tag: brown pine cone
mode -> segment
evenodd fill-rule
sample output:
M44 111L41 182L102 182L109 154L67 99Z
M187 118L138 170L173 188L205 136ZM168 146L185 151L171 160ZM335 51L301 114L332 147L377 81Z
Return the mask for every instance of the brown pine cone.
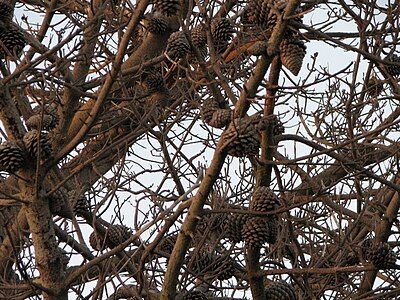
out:
M306 47L303 41L302 41L297 37L290 37L282 40L280 47L280 55L282 63L291 73L297 76L302 66L304 58L306 54Z
M257 187L256 187L253 193L252 198L250 209L254 211L261 212L266 212L276 210L281 204L280 200L270 188L265 186L259 186Z
M105 247L104 241L104 237L99 234L101 233L96 232L92 232L89 237L89 243L94 250L100 251L104 249Z
M233 35L234 31L233 27L228 19L214 19L211 23L211 33L213 38L214 46L217 52L223 52L226 48Z
M6 24L11 23L14 13L14 7L10 2L12 1L6 0L1 0L0 3L0 20Z
M395 77L400 75L400 66L394 65L386 65L385 69L390 75ZM394 63L400 63L400 57L395 54L393 54L385 58L386 61Z
M33 110L33 114L26 122L28 129L35 129L39 130L40 129L45 130L47 131L52 129L55 128L59 121L59 117L57 112L55 108L50 105L45 105L44 108L40 106L36 106ZM43 114L42 110L44 110Z
M205 123L209 124L209 123L212 119L213 115L216 110L220 109L219 103L214 98L210 98L210 99L205 100L202 104L200 111L202 119Z
M178 0L153 0L153 4L155 8L155 11L160 12L165 15L168 16L172 16L177 14L180 9L180 1Z
M164 33L168 29L169 23L167 17L159 12L155 12L155 13L149 16L148 17L147 29L150 33L159 35Z
M131 230L131 229L126 226L122 225L110 225L107 230L106 235L106 237L107 243L110 248L113 248L128 240L131 236L132 231Z
M24 135L23 140L25 144L25 146L28 152L33 158L37 158L38 156L38 151L40 148L40 155L41 159L48 159L50 156L52 151L51 149L51 145L47 134L43 132L41 134L40 132L34 129L29 131ZM40 142L39 144L39 140L40 138Z
M237 157L243 157L247 155L258 155L260 144L260 134L257 130L254 124L254 119L250 117L246 117L242 118L237 118L232 121L229 125L227 129L223 133L221 139L223 139L224 146L230 155Z
M372 97L376 97L380 95L383 90L384 86L383 85L383 80L380 80L374 76L372 76L368 81L366 85L367 93L368 96Z
M84 214L90 211L90 207L88 199L86 198L84 194L80 195L76 195L79 193L75 190L71 190L68 194L68 196L72 204L74 214L77 216L82 217L84 216Z
M227 217L224 225L225 237L234 243L237 243L243 241L242 232L243 225L246 223L249 217L247 214L234 214L232 215L228 215Z
M396 261L397 259L396 255L388 243L381 243L379 244L374 246L368 251L367 252L367 259L371 262L379 269L388 269L392 268L396 265Z
M234 261L228 256L217 256L215 260L215 266L214 268L217 275L217 279L221 280L225 280L229 279L234 276L235 272Z
M190 52L190 45L184 33L179 31L178 31L171 34L167 42L166 52L168 56L172 59L178 59L182 58L187 54Z
M250 217L247 221L243 226L242 231L241 231L243 239L246 243L248 247L255 248L260 248L266 243L272 243L276 242L277 230L276 223L272 221L267 218L259 217Z
M232 115L232 110L230 109L219 109L215 110L210 121L207 124L215 128L222 128L226 126L226 125L230 123Z
M54 192L50 195L48 199L49 203L49 207L52 214L67 218L72 218L72 214L71 209L69 205L69 198L67 190L63 187L60 187Z
M4 58L10 60L15 60L21 55L22 51L26 44L26 41L23 33L14 25L10 25L6 26L0 26L0 58Z
M17 171L24 166L24 154L23 150L19 147L16 141L10 140L5 142L0 145L0 168L7 171L8 172L13 173Z
M214 256L213 255L210 251L206 250L201 250L199 251L190 253L187 259L188 263L188 267L190 271L197 275L196 276L205 274L213 271Z
M275 282L273 283L268 285L265 290L265 294L267 299L272 300L297 300L298 298L296 292L292 286L284 282Z

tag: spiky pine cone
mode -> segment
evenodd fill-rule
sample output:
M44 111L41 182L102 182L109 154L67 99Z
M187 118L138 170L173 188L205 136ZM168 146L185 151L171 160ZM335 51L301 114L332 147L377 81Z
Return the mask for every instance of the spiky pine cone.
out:
M290 37L282 40L280 47L280 55L282 63L291 73L297 76L302 66L304 58L306 54L306 47L303 41L296 37Z
M225 237L235 243L237 243L243 241L242 232L243 225L246 223L249 217L247 214L234 214L232 215L228 215L227 217L224 225Z
M367 253L367 259L374 264L374 266L378 268L379 269L389 269L394 267L397 259L396 255L388 243L380 243L377 245L372 247Z
M247 18L250 22L259 26L263 28L266 28L268 17L270 13L273 1L269 0L249 0L246 8L246 12Z
M173 33L172 33L167 42L166 52L169 57L173 59L178 59L182 58L187 54L190 52L190 45L184 33L182 32L178 31Z
M154 73L147 74L147 75L144 80L144 84L149 91L158 91L162 90L165 86L165 82L164 78L160 72L152 72Z
M202 119L205 123L209 124L209 123L212 119L214 112L220 108L218 101L213 98L211 98L206 100L202 103L202 105L200 111Z
M104 237L102 237L99 233L93 232L92 232L89 237L89 243L93 249L99 251L103 250L105 245L104 244Z
M187 292L183 297L183 300L206 300L207 298L207 296L202 292L198 290L194 290L194 291Z
M247 221L243 226L241 232L243 239L249 247L254 248L261 248L264 243L274 243L276 240L276 229L275 225L265 218L261 217L250 217Z
M281 204L280 200L270 188L265 186L260 186L256 187L253 193L252 198L250 209L254 211L261 212L265 212L272 211L278 208Z
M217 52L223 52L227 47L228 43L231 39L233 35L234 31L234 30L229 20L224 18L225 19L214 19L211 23L211 32L213 39L214 45Z
M0 20L6 24L11 22L14 14L14 8L12 4L11 6L11 1L5 0L1 0L0 3Z
M169 235L171 236L167 236L159 243L158 248L161 251L171 254L177 240L177 235Z
M247 49L247 52L249 55L258 56L266 53L267 48L268 44L267 41L261 40L263 41L257 41Z
M225 280L229 279L234 276L235 272L234 261L228 256L218 256L215 260L215 265L214 269L217 274L217 279L221 280Z
M160 13L160 12L156 12L150 16L148 21L147 28L147 29L150 33L159 35L164 33L168 28L169 22L166 16Z
M361 255L364 260L368 260L369 253L373 247L373 239L371 238L368 238L364 239L361 245Z
M197 26L191 29L191 36L193 47L199 51L202 58L204 59L207 55L208 51L207 44L207 39L203 24ZM197 59L193 50L191 54L191 59L188 61L192 61L197 62Z
M23 33L14 25L10 25L6 26L0 26L0 58L5 58L9 60L16 60L20 55L22 51L26 44L26 41Z
M369 97L376 97L380 95L380 94L383 90L384 86L383 87L383 82L384 81L380 80L374 76L372 76L368 81L366 85L366 91Z
M75 216L83 217L85 213L89 212L90 208L89 202L87 198L86 198L84 194L80 195L77 194L79 193L75 190L71 190L68 194L68 196L72 204L73 211Z
M72 217L71 210L69 204L68 192L67 191L64 187L60 187L48 197L50 211L54 214L63 217L67 218L71 218Z
M155 8L155 11L160 12L165 15L168 16L172 16L177 14L180 9L180 1L178 0L153 0L153 4Z
M230 109L217 109L212 115L212 117L210 121L207 123L211 126L215 128L220 128L224 127L228 124L230 123L232 115L232 110Z
M126 241L130 238L132 232L131 229L126 226L122 225L110 225L107 230L106 237L107 242L110 248L116 247L117 246Z
M297 300L298 298L296 294L296 292L292 286L284 282L275 282L273 283L268 285L265 290L265 294L267 299L274 300Z
M26 122L28 129L35 129L50 130L54 128L58 123L59 122L59 118L56 109L49 105L47 105L43 108L41 106L36 106L33 110L33 114ZM42 112L43 109L44 109L43 115Z
M190 271L197 275L208 273L213 271L214 270L213 266L214 260L213 254L210 251L206 250L201 250L199 251L190 253L187 259L188 259L188 267Z
M39 133L40 132L34 129L29 131L24 135L23 140L23 141L28 152L33 158L37 158L38 156L38 150L40 150L40 156L42 159L46 159L50 157L52 151L51 149L51 145L47 134L43 132Z
M243 118L237 118L232 121L229 125L227 129L223 132L222 137L224 144L224 146L230 155L237 157L243 157L247 155L257 155L259 151L260 143L260 134L257 130L254 124L254 119L250 117L245 117Z
M400 66L394 65L386 65L385 70L392 76L399 76L400 74ZM400 62L400 58L398 55L394 54L391 55L385 58L386 61L399 64Z
M13 173L19 170L24 164L24 154L23 150L19 147L16 141L10 140L5 142L0 145L0 168L5 170L8 172Z

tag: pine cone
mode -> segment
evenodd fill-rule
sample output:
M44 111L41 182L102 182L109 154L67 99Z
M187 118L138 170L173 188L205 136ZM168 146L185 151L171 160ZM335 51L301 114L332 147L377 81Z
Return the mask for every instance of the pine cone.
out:
M387 72L392 76L399 76L400 74L400 66L392 65L388 65L385 67ZM393 54L387 57L386 58L387 61L390 62L396 63L400 63L400 57L395 54Z
M89 243L94 250L101 251L103 248L104 250L104 237L102 237L99 233L93 232L92 232L89 237Z
M187 54L190 52L190 45L186 38L185 34L182 32L178 31L173 33L172 33L167 42L166 52L168 56L172 58L173 59L178 59L182 58Z
M165 81L161 73L159 72L154 72L147 75L144 80L144 84L149 91L158 91L162 90L165 86Z
M205 123L209 124L212 119L213 115L216 110L220 109L219 103L213 98L209 98L211 99L206 100L202 103L201 110L200 109L202 119Z
M254 119L250 117L246 117L240 119L238 118L231 122L227 129L222 133L222 139L224 140L225 146L229 154L236 157L243 157L247 155L258 155L260 144L260 135L253 123L254 123Z
M50 195L48 199L49 203L49 206L51 213L62 217L68 218L72 218L71 210L69 204L68 192L67 191L64 187L60 187L54 192Z
M34 129L34 130L29 131L24 135L23 140L25 144L25 146L28 152L33 158L37 158L38 156L38 151L40 147L40 156L42 159L46 159L50 157L52 151L51 149L51 145L47 134L42 132L42 133ZM40 142L39 144L39 140L40 138Z
M33 110L33 114L26 122L28 129L36 129L49 130L53 129L57 125L59 121L59 117L55 108L49 105L45 105L44 108L40 106L36 106ZM43 108L44 109L43 115L42 113Z
M202 292L198 290L196 290L188 292L184 295L183 300L205 300L207 299L206 295Z
M212 253L207 250L201 250L199 251L190 253L187 259L188 261L188 267L190 271L197 275L202 275L206 273L212 272L214 270L213 268L214 258Z
M5 58L9 60L16 60L20 55L22 51L26 44L26 41L23 33L15 26L10 25L8 26L4 26L0 27L0 58Z
M24 153L22 149L21 149L15 141L11 140L9 140L0 145L0 168L6 170L7 172L14 173L24 166Z
M150 17L148 21L147 28L147 29L150 33L159 35L164 33L168 29L169 23L167 17L159 12L157 12L150 16Z
M280 47L280 55L282 63L291 73L297 76L302 66L303 60L306 54L306 47L303 41L296 37L289 37L291 38L286 38L281 42Z
M85 213L90 211L90 207L88 199L86 198L84 194L80 195L76 195L79 193L75 190L71 190L68 194L68 196L72 204L74 215L81 217L83 217Z
M6 0L1 0L0 3L0 20L5 23L7 24L11 22L14 14L14 9L13 5L11 5L10 1Z
M367 250L367 259L374 264L374 266L378 268L379 269L388 269L393 268L396 264L397 257L388 243L381 243L377 245L372 247L368 252Z
M278 197L273 192L269 187L263 186L260 186L256 187L253 193L250 209L257 212L265 212L272 211L278 208L281 204L281 203Z
M227 47L228 43L231 39L233 35L234 31L232 26L229 20L227 19L214 19L211 23L211 32L213 39L214 45L217 52L223 52Z
M250 22L259 26L265 29L267 25L268 16L269 16L271 10L272 4L273 1L269 0L250 0L246 8L246 12L247 18Z
M178 0L153 0L153 4L155 8L155 11L160 12L165 15L168 16L172 16L177 14L180 9L180 1Z
M207 38L204 27L203 25L199 25L191 29L191 37L193 45L196 48L201 48L207 45Z
M225 237L235 243L241 242L243 239L242 234L242 230L243 226L247 221L249 217L247 214L235 214L231 215L228 215L224 226L225 233Z
M266 40L265 42L264 40L262 41L257 41L247 49L247 52L249 55L258 56L266 53L267 48L268 44Z
M383 82L384 81L380 80L374 76L372 76L368 81L366 85L367 93L368 96L372 97L376 97L380 95L383 90L384 86L383 87Z
M250 217L247 221L243 226L241 233L242 233L242 236L248 247L255 248L261 248L264 243L274 243L276 240L276 233L277 231L274 223L270 223L268 219L261 217Z
M270 300L297 300L298 298L296 294L296 292L292 286L284 282L275 282L269 285L268 285L265 291L266 298Z
M176 243L177 239L177 235L171 235L164 237L164 238L160 243L158 246L158 249L169 254L171 254L174 247Z
M216 110L215 110L210 121L207 123L211 126L215 128L222 128L226 126L226 125L230 123L232 115L232 113L231 109L218 109Z
M107 242L110 248L113 248L128 240L131 236L131 229L123 225L110 225L107 230L106 237Z

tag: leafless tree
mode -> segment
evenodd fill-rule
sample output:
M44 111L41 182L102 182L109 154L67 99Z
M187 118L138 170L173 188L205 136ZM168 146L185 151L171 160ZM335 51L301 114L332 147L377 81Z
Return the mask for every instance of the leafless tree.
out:
M397 54L400 8L398 1L198 0L104 0L82 1L0 0L0 113L2 142L0 146L0 299L7 299L313 299L397 299L400 294L399 232L400 186L398 149L400 110L400 58Z

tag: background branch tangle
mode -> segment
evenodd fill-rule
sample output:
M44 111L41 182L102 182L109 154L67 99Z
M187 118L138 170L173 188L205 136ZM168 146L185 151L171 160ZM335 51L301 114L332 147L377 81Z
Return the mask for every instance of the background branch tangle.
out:
M0 148L0 299L369 299L397 299L400 294L399 270L400 266L398 148L400 58L398 54L399 6L397 1L337 1L254 0L238 1L193 0L89 1L30 1L0 0L0 113L2 142Z

